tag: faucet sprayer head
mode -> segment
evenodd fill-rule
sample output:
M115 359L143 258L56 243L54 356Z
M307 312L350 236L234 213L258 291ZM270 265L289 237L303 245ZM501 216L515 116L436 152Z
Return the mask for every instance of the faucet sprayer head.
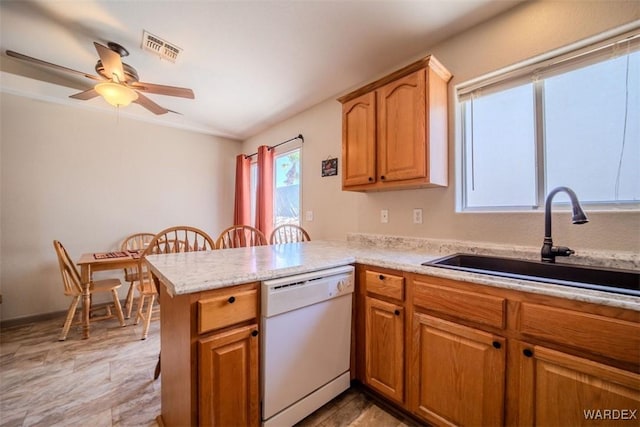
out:
M589 221L585 213L579 204L578 205L574 204L572 208L573 210L572 223L575 224L583 224L589 222Z
M588 222L588 219L580 204L576 195L571 189L564 187L565 192L568 194L571 202L573 214L572 217L572 224L583 224Z

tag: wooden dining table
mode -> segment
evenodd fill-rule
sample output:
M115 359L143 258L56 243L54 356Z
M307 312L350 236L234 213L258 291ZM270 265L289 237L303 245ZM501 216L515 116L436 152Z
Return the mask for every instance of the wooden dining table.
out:
M97 271L113 270L137 267L139 260L139 252L135 251L114 251L110 252L84 253L76 264L80 267L81 282L82 284L82 331L83 339L89 338L89 322L91 301L90 286L92 278L92 274Z

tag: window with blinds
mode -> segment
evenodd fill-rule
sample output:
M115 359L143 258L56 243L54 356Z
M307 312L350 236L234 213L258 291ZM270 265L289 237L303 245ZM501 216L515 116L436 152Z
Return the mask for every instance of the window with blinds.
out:
M581 202L605 209L640 208L640 28L611 38L532 61L456 87L460 110L462 143L461 150L461 210L520 210L541 208L547 192L558 186L568 186L576 192Z

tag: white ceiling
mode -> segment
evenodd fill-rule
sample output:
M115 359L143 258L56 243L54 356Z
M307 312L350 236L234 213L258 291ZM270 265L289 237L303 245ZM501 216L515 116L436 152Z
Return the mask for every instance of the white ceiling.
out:
M72 100L67 96L91 87L92 81L22 62L6 56L7 49L93 75L98 56L92 43L118 42L131 52L123 61L137 69L142 82L193 88L195 100L156 95L147 95L163 107L182 113L156 116L136 104L123 108L119 114L139 119L237 139L245 139L320 102L354 88L405 62L428 52L428 47L518 4L520 0L472 0L374 1L358 0L326 1L100 1L96 0L54 1L2 1L0 5L0 84L3 92L112 112L113 108L100 98L87 101ZM141 48L143 29L180 47L183 51L175 64Z

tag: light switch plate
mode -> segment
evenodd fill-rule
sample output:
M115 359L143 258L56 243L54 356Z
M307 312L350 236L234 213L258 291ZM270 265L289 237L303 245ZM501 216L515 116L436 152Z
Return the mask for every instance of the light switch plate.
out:
M305 220L311 222L309 221L313 221L313 211L309 210L305 212Z

